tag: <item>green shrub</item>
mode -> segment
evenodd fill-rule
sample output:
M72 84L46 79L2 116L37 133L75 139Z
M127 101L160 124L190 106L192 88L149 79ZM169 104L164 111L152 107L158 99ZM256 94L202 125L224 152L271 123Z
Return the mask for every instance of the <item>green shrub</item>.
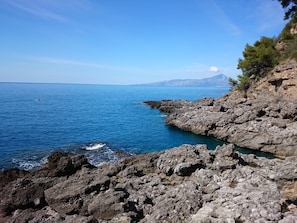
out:
M238 86L237 84L236 89L240 90L247 91L250 86L252 82L252 79L246 75L238 75Z
M238 85L238 81L230 77L228 80L229 84L231 88L232 89Z
M243 74L238 76L238 81L237 88L241 90L247 90L250 86L252 82L252 79L258 79L268 74L269 71L273 69L275 65L279 62L279 53L275 48L276 44L276 40L272 38L265 37L261 37L260 40L255 42L253 46L247 44L243 52L243 59L239 59L238 64L238 69L241 69L242 73Z
M294 36L289 32L291 31L284 31L281 35L281 39L286 42L286 41L294 39Z
M291 58L296 60L294 61L297 61L297 51L296 51L292 54Z

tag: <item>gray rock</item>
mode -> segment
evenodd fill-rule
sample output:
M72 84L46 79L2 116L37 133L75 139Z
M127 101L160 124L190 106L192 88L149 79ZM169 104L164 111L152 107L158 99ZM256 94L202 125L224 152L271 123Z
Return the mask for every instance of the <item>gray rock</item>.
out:
M276 102L274 97L257 97L256 99L240 100L231 95L217 100L212 99L211 103L206 100L201 100L196 102L176 101L164 101L160 102L160 108L170 106L171 109L161 110L169 113L165 122L169 125L174 126L186 131L190 131L199 135L205 135L217 138L237 145L244 148L262 151L274 154L278 156L288 156L297 155L297 135L296 128L297 124L295 118L297 114L297 106L294 99L286 98L277 102L277 106L273 106ZM174 103L177 103L173 110Z
M141 155L124 159L122 162L106 164L97 168L88 168L85 164L71 176L42 177L37 173L32 173L9 183L0 192L1 200L0 216L4 217L6 222L59 222L63 223L74 222L143 222L246 222L286 222L295 221L297 207L295 206L297 185L294 181L297 177L296 157L290 157L283 160L259 158L254 155L244 155L235 151L234 144L218 146L214 151L210 150L204 145L185 145L157 153Z
M65 214L72 214L87 213L87 205L85 201L89 200L90 195L92 196L108 189L109 189L110 179L106 176L100 176L100 174L94 174L84 175L83 176L78 174L69 178L67 180L53 186L45 191L45 199L47 203L55 210L60 213Z
M207 147L204 145L199 145L193 146L189 145L185 145L180 147L165 151L163 154L161 154L157 162L157 167L163 172L168 175L176 174L180 176L188 176L192 174L197 169L205 167L205 163L209 161L211 157L207 150Z
M46 204L44 194L44 190L50 187L55 183L55 179L50 179L44 178L38 179L20 178L15 181L11 184L7 185L0 193L0 207L1 211L9 215L18 209L36 208L45 206Z
M159 196L155 199L155 204L152 208L152 212L147 214L141 222L185 222L189 215L196 213L202 205L201 199L202 195L201 191L199 190L199 186L194 183L190 181L188 181L174 187L169 188L163 195Z
M129 195L124 189L120 190L119 189L115 190L110 189L106 191L99 194L92 199L92 201L88 206L88 213L93 216L97 219L108 220L110 220L119 214L124 213L125 211L125 205L124 201Z

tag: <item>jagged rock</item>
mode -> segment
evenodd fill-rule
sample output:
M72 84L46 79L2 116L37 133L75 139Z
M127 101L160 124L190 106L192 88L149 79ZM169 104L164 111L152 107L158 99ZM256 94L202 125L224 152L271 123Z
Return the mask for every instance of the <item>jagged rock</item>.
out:
M215 158L213 162L212 168L217 169L215 170L223 171L229 169L234 169L239 162L240 161L239 158L238 154L235 152L235 148L233 144L229 144L229 145L218 146L214 152L214 156Z
M48 205L45 194L45 190L66 182L66 176L69 176L84 166L85 168L89 168L93 167L89 164L84 156L69 157L67 154L57 152L52 154L49 158L47 163L43 169L31 173L13 170L13 175L7 181L7 176L11 176L11 171L5 171L1 174L6 177L1 178L1 184L7 183L0 192L0 216L2 212L5 215L10 215L16 211L30 208L34 209L38 209ZM89 184L86 190L92 188L92 186L96 188L93 184ZM57 194L51 194L54 196Z
M98 221L92 216L67 215L62 215L52 209L48 206L40 210L17 210L12 217L9 222L10 223L38 223L42 222L49 223L98 223Z
M211 159L210 155L207 151L207 147L204 145L190 146L192 145L185 145L182 147L176 148L169 150L165 151L159 158L157 163L157 167L167 175L171 175L174 173L180 176L188 176L192 174L196 169L205 167L205 162Z
M120 214L125 212L125 206L127 207L128 203L124 201L126 200L125 199L129 197L129 195L125 189L121 189L117 188L117 190L115 190L111 189L99 194L92 199L93 200L88 206L88 213L98 219L106 220L110 220L116 216Z
M81 155L78 155L71 157L71 160L74 170L75 173L76 171L81 169L82 167L93 168L95 167L93 166L89 163L87 158L85 157L87 156Z
M27 171L18 169L14 168L15 169L7 169L2 172L0 172L0 177L1 181L0 182L0 189L1 189L5 186L10 182L16 180L18 178L23 177L30 172Z
M71 175L67 176L42 177L38 172L29 174L8 183L0 193L0 215L4 222L59 222L63 223L74 222L139 222L144 223L159 222L288 222L296 220L296 186L294 182L297 177L297 157L289 157L283 160L260 158L253 155L246 155L237 153L233 144L218 146L214 151L210 150L204 145L184 145L168 150L150 154L143 154L125 159L117 163L111 163L95 168L88 168L88 164L78 165L82 167Z
M49 189L45 190L45 200L52 208L60 213L67 214L79 214L83 213L83 214L87 213L87 208L88 204L86 202L91 194L93 196L103 191L106 191L109 187L110 181L108 177L106 176L90 174L84 175L78 175L70 177L68 180L55 185Z
M163 195L156 197L155 204L152 208L152 212L146 215L142 222L186 222L186 219L192 214L196 213L201 207L203 202L201 201L202 193L198 185L190 181L181 184L175 187L169 188Z
M71 157L66 153L60 152L53 152L48 158L47 162L44 167L40 170L34 173L34 174L39 176L40 177L53 177L70 176L83 167L88 168L95 168L88 161L86 157L83 155L78 155Z
M159 109L162 104L160 101L145 101L144 104L146 104L153 108Z
M204 105L198 102L186 103L181 107L181 101L177 101L178 106L167 115L166 123L186 131L190 131L199 135L205 135L217 138L235 144L239 147L262 151L280 156L288 156L297 155L297 133L296 129L297 123L295 120L297 115L297 106L295 101L284 100L279 102L277 106L272 106L274 99L268 98L264 98L255 102L251 99L245 102L241 102L240 104L232 103L232 99L223 99L216 100L213 105L210 104ZM166 107L166 101L162 101L164 107ZM170 102L171 107L174 102L174 100Z
M8 215L12 213L18 209L24 209L42 207L46 205L44 194L44 190L52 186L54 179L40 179L20 178L5 187L0 193L1 200L0 201L0 207L1 211Z
M54 152L53 154L48 157L47 167L48 167L49 172L49 176L58 176L71 175L73 172L74 174L74 168L70 158L66 153L58 152Z

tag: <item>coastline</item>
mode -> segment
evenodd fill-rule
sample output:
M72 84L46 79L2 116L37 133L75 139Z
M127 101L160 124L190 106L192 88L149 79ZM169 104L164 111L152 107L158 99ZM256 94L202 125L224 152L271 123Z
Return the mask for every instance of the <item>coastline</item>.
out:
M278 157L297 156L297 121L296 123L297 109L296 103L297 95L297 79L295 75L297 71L297 62L277 66L272 73L272 74L264 78L246 92L232 91L218 99L210 98L205 98L194 102L181 100L175 101L171 100L155 101L148 101L146 104L168 114L165 124L200 135L210 136L229 143L232 143L240 147L272 154ZM276 83L279 83L276 87Z
M253 222L268 221L285 223L297 219L296 192L297 185L294 181L297 177L296 167L297 157L289 157L284 160L259 158L251 154L247 155L236 152L233 144L217 146L215 151L208 150L207 145L185 145L160 152L139 155L114 163L109 163L99 167L95 167L89 164L84 156L78 156L70 157L66 154L57 152L51 155L48 162L42 169L35 172L11 172L7 171L1 173L0 208L0 222L90 222L185 222L193 223L204 222Z
M215 150L208 150L207 145L184 145L159 152L143 154L125 158L121 161L96 167L92 166L83 155L71 157L64 153L56 152L51 155L43 168L34 172L15 170L7 170L0 173L0 222L70 222L86 222L90 223L105 222L186 222L190 223L211 222L274 222L289 223L297 220L297 147L297 108L296 104L297 94L297 80L294 76L297 71L297 63L277 66L271 75L262 80L247 92L234 91L218 99L207 98L196 101L153 101L145 103L168 114L166 123L184 130L207 136L211 136L235 144L228 144L217 146ZM270 159L236 152L234 145L270 153L279 156L283 156L283 159Z
M0 89L0 101L2 101L2 124L0 128L0 149L2 153L0 160L0 169L13 168L29 169L41 166L46 158L54 151L68 151L77 154L86 154L81 149L85 144L100 143L106 143L105 151L98 150L98 157L95 150L86 152L94 155L92 164L96 165L102 161L108 161L110 153L112 160L114 151L122 150L137 154L154 150L161 150L181 145L185 143L192 144L202 143L207 144L209 140L204 137L196 137L168 127L164 125L164 114L152 109L141 102L149 99L160 100L164 98L177 99L181 98L192 100L206 96L217 97L227 92L227 89L205 88L176 88L120 86L73 85L37 84L28 85L18 84L7 85L3 84ZM85 155L90 158L89 154Z

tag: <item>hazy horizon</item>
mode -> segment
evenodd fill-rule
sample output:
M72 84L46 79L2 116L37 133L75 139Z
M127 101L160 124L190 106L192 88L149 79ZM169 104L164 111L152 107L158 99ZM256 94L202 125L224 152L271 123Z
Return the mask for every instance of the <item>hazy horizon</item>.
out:
M7 83L24 84L76 84L96 85L107 85L124 86L130 86L141 85L145 86L148 84L158 83L171 81L184 80L202 80L211 78L215 77L219 75L223 75L227 77L229 76L222 74L216 74L209 77L204 78L190 79L176 79L164 80L156 82L150 82L140 83L134 84L136 83L126 84L109 84L91 83L80 83L62 82L18 82L12 81L4 82L0 81L0 83Z

